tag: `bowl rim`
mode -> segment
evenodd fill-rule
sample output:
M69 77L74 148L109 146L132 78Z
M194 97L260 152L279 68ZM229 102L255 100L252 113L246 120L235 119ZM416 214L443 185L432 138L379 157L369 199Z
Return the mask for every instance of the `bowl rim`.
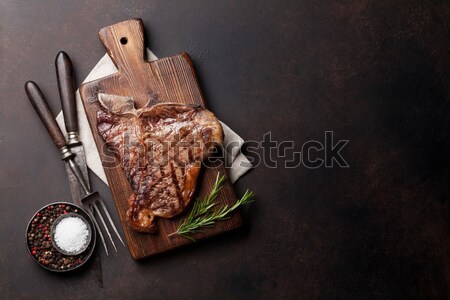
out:
M62 214L54 220L50 230L50 234L52 238L51 241L54 248L62 254L65 255L72 256L78 255L86 251L90 244L92 237L92 227L86 219L85 217L79 214L73 213L71 212L66 214ZM70 217L78 218L80 219L87 225L88 233L88 243L84 244L80 251L73 253L68 252L60 248L58 244L56 242L54 238L56 226L62 221L62 219L68 218Z
M63 201L56 201L58 202L53 202L45 205L35 211L29 221L26 228L25 233L25 244L28 252L31 257L37 264L43 268L52 272L63 273L72 271L77 269L81 267L86 264L86 263L91 257L96 247L96 230L94 226L93 227L94 222L91 217L89 213L84 209L75 203ZM92 230L92 234L90 243L88 244L88 248L92 243L92 248L82 263L73 268L61 270L56 270L48 267L40 263L32 254L28 244L28 232L30 228L31 223L36 216L36 214L44 209L49 206L55 205L59 205L61 204L68 205L74 207L83 212L87 216L86 220L90 223Z

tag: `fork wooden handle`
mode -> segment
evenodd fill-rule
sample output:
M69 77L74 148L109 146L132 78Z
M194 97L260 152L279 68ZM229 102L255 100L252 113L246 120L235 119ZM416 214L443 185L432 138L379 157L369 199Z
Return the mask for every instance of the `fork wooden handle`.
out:
M60 149L68 145L57 123L53 114L50 109L44 96L36 83L32 81L27 81L25 84L25 90L28 96L31 103L36 111L42 122L45 126L52 139L54 144Z

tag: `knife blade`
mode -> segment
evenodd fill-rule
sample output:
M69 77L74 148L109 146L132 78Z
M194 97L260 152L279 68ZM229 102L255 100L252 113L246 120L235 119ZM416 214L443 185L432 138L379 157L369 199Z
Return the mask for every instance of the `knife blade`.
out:
M58 86L62 107L67 135L67 143L69 148L74 155L74 159L82 174L86 185L90 190L90 186L85 154L84 147L79 138L79 131L76 104L75 91L75 83L72 63L69 56L62 50L56 57L55 62ZM68 176L72 199L76 205L83 206L81 200L85 195L83 188L72 171L70 166L66 161L65 165ZM96 277L96 281L99 287L103 288L103 280L100 255L100 251L97 248L97 253L94 258L93 267L93 271Z

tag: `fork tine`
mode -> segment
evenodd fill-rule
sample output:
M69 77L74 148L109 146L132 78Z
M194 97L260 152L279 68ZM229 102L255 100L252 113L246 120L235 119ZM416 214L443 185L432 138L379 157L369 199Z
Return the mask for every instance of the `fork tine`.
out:
M117 249L111 235L107 226L104 220L102 215L101 214L99 209L96 204L96 202L95 202L92 204L102 223L107 233L116 252L117 252Z
M119 239L123 245L124 247L125 245L119 233L118 232L117 228L116 228L112 219L109 213L105 204L101 198L98 202L100 202L101 207L102 207L105 214L110 223L111 226Z
M104 237L96 220L92 212L92 209L90 205L87 210L86 208L86 212L88 213L92 220L96 228L101 240L105 250L107 256L109 255L108 251Z

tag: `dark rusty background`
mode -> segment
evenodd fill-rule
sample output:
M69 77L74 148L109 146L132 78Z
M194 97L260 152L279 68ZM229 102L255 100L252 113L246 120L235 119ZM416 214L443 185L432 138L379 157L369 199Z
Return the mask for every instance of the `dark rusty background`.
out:
M296 298L301 299L445 299L450 293L450 235L449 188L450 6L447 1L165 1L34 1L4 0L0 3L0 154L0 212L1 216L0 295L1 299L126 299L212 299ZM60 49L72 56L79 84L105 52L96 36L101 27L132 17L142 18L146 27L147 44L160 58L186 50L192 55L208 104L216 114L246 139L259 140L270 130L275 140L293 140L298 148L309 139L324 140L324 131L333 130L336 138L350 140L343 153L351 168L285 169L278 160L278 168L259 167L237 182L236 191L240 196L248 187L258 194L256 205L244 211L245 225L240 230L138 263L133 261L126 249L103 259L105 289L97 288L89 268L73 274L56 275L39 268L28 255L24 239L25 226L35 210L49 202L71 199L64 168L55 149L27 99L23 87L26 80L34 80L42 87L54 112L60 111L53 60ZM109 189L91 174L94 185L114 210Z

